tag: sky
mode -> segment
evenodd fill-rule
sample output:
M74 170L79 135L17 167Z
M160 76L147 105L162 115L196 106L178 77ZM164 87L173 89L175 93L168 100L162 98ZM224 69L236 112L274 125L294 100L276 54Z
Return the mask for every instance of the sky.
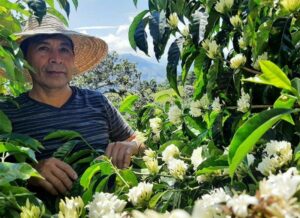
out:
M129 53L142 57L152 62L157 62L155 61L151 39L148 32L149 50L150 57L146 56L141 51L135 52L130 46L128 39L128 31L130 24L135 16L140 12L148 8L148 0L139 0L137 6L134 5L133 0L79 0L79 5L77 9L72 8L69 20L69 28L76 31L102 38L107 42L110 51L116 51L120 54Z

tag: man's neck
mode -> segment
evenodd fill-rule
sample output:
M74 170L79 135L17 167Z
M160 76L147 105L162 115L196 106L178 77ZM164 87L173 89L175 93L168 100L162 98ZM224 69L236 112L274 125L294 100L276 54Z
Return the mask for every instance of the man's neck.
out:
M44 87L42 88L38 86L33 86L32 90L30 91L29 92L29 96L33 99L40 102L59 108L63 106L68 100L71 96L72 94L72 90L69 86L63 87L65 88L53 89L49 89Z

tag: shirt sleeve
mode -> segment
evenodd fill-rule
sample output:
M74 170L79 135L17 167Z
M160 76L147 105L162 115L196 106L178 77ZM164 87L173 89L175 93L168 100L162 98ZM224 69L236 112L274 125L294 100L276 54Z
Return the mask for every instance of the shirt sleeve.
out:
M120 113L119 112L105 96L105 106L107 114L108 119L109 131L109 139L112 141L123 141L131 137L134 133L134 131L132 129L124 119Z

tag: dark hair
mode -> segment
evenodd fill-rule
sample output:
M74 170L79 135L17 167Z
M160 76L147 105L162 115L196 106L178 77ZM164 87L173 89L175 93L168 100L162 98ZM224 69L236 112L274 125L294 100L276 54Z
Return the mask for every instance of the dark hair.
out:
M62 34L40 34L33 36L25 39L25 40L21 42L20 47L22 51L25 58L26 58L28 49L31 44L38 43L47 39L60 38L66 39L69 43L70 41L71 48L74 54L74 44L72 40L69 37Z

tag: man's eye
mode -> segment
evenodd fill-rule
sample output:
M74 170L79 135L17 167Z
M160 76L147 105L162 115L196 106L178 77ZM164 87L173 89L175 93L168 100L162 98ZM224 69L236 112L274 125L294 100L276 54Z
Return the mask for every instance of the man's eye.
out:
M66 53L71 53L71 50L68 48L61 48L61 50L60 48L61 52Z
M46 46L42 46L37 49L40 51L48 51L50 49Z

